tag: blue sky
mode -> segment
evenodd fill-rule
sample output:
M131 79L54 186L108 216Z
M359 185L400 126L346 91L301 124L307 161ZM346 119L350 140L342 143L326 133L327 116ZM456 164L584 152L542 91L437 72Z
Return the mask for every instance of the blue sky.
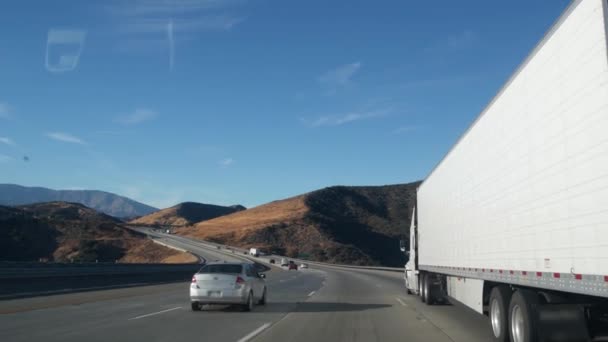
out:
M8 0L0 5L0 136L0 182L63 189L99 189L124 195L162 208L185 200L252 206L332 185L377 185L409 182L426 177L570 2L566 0L468 1L283 1L257 0L26 1Z

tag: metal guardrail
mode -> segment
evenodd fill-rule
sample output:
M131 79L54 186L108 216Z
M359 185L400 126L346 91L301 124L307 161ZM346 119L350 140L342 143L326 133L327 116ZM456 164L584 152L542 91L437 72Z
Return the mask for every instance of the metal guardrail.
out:
M44 278L55 277L78 276L119 275L131 275L161 273L188 272L195 272L200 268L200 264L130 264L108 263L44 263L22 262L0 262L0 279Z

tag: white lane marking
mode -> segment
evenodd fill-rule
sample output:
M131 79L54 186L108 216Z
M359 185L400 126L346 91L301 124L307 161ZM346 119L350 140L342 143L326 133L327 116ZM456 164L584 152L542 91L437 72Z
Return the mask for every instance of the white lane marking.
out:
M174 308L168 309L157 312L152 313L139 316L128 319L130 320L134 320L151 316L161 314L167 312L173 311L179 309L181 309L181 307L176 307Z
M396 298L397 301L403 306L407 306L409 305L404 302L403 301L401 298Z
M265 324L261 326L247 335L238 340L237 342L244 342L248 341L259 334L271 325L271 323L265 323Z
M313 291L309 293L308 296L309 297L310 297L315 294L316 291Z

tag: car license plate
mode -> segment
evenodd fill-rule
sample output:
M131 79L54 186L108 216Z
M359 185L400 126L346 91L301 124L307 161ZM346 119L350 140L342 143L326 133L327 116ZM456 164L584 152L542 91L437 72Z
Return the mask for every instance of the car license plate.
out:
M219 291L208 291L208 296L211 297L221 297L221 292Z

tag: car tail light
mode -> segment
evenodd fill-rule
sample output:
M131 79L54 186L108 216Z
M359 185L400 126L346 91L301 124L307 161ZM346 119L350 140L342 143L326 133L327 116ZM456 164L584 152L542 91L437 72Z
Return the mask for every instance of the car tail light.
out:
M190 282L195 283L198 282L196 280L196 276L193 276L192 279L193 280Z
M245 283L245 281L242 277L238 276L237 276L236 280L236 284L237 284L241 285Z

